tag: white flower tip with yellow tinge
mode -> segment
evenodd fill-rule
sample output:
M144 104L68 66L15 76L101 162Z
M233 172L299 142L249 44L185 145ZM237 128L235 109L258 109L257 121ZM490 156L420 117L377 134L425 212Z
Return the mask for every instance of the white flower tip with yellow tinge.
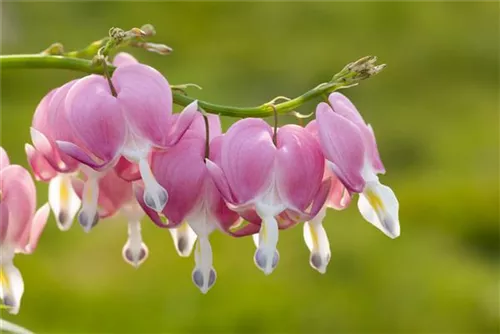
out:
M1 306L6 309L11 314L16 314L19 312L21 301L22 296L24 292L24 283L20 271L13 265L12 260L7 261L0 266L0 292Z
M364 218L366 220L382 231L386 235L393 239L399 237L400 233L399 216L399 203L393 191L388 187L382 184L377 181L368 182L359 197L358 204L359 211Z
M100 174L92 172L88 174L88 179L84 184L82 198L82 208L78 215L78 220L79 224L83 227L84 231L88 233L99 221L98 211L97 213L99 190L98 179Z
M164 208L168 200L168 194L166 190L157 182L152 172L148 162L147 158L141 158L139 161L139 168L141 177L144 183L144 196L143 200L146 205L157 212L161 212Z
M318 271L318 272L322 274L326 273L327 267L329 263L331 256L330 247L328 237L324 228L321 221L314 221L314 219L309 222L305 222L303 227L304 237L305 242L310 251L310 260L309 260L311 267Z
M177 252L179 256L184 257L189 257L192 251L197 238L196 234L189 225L188 223L184 222L179 227L175 228L169 229L171 235Z
M71 175L67 174L59 174L49 182L49 203L53 212L54 213L58 228L63 231L68 230L71 226L81 204L81 201L73 189L71 181Z

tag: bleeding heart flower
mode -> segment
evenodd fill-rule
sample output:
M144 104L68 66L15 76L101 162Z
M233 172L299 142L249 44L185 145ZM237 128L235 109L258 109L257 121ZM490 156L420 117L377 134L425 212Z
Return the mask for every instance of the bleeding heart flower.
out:
M330 179L323 180L324 166L324 158L316 141L304 128L294 125L287 125L278 129L276 136L276 145L273 141L273 129L261 119L248 118L234 123L216 146L214 145L214 161L206 161L212 177L225 200L230 204L230 208L236 211L251 224L244 227L244 233L254 233L259 224L258 248L254 257L256 265L268 275L276 267L279 256L276 249L278 238L279 222L283 222L285 228L297 222L307 220L315 216L326 201L330 185Z
M34 183L28 171L19 165L10 165L7 155L0 146L0 158L1 162L0 177L0 296L3 306L8 308L9 313L17 314L19 310L22 296L24 291L24 283L20 271L13 265L13 260L16 253L30 254L35 250L40 236L46 223L49 212L49 205L45 204L35 212L36 208L36 191Z
M394 192L388 187L380 183L377 174L384 174L385 170L379 155L373 131L370 125L366 124L357 109L346 97L339 93L332 93L329 97L329 104L321 103L317 106L316 113L319 138L323 152L333 172L342 182L349 191L360 193L358 207L363 217L391 238L397 238L400 234L400 230L398 214L399 204Z
M117 94L114 97L107 81L103 76L91 75L80 79L69 91L65 101L65 106L70 126L79 142L63 141L57 142L61 150L82 163L98 171L107 169L115 165L121 156L130 161L138 163L139 171L145 186L144 202L156 211L161 211L167 202L168 194L158 183L151 172L148 159L149 154L153 148L164 148L174 145L187 129L198 110L187 107L179 117L172 117L172 94L167 80L156 70L146 65L128 63L115 69L111 80Z
M161 227L177 227L186 221L196 234L198 239L195 251L195 267L192 274L193 282L204 294L212 287L216 279L216 273L213 267L212 250L209 240L209 234L217 228L223 229L227 226L233 225L239 218L238 214L228 209L216 186L213 182L205 163L205 128L201 129L200 122L196 120L190 129L176 145L163 152L155 152L152 156L152 166L153 174L161 185L170 193L169 201L161 213L169 220L167 226L162 222L158 214L143 203L142 189L137 189L136 197L143 208L152 220ZM215 135L220 132L220 124L217 116L208 116L217 119L210 122L210 132ZM192 108L197 108L195 104ZM203 120L200 115L199 119Z

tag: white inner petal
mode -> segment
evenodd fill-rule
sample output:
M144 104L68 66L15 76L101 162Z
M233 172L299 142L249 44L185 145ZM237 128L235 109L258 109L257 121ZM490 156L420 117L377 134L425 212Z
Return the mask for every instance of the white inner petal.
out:
M304 223L304 240L311 253L310 256L310 265L321 273L325 273L331 256L329 240L322 223L326 213L326 206L320 210L317 216L312 219L308 222Z
M143 243L141 231L140 221L132 220L128 222L128 239L123 249L123 256L126 262L137 268L147 259L148 255L148 249L144 243Z
M262 218L261 227L259 233L259 243L258 248L256 254L256 263L259 268L267 275L271 273L274 269L275 265L274 261L275 255L277 251L278 235L279 230L278 228L278 224L274 216L266 216Z
M366 220L375 226L388 236L392 238L396 238L400 235L399 216L399 203L393 191L388 187L377 181L367 183L363 192L359 197L358 204L359 211L364 218Z
M99 191L98 180L100 173L92 172L87 174L87 180L85 181L82 196L82 209L79 215L79 221L82 226L86 232L89 232L90 230L98 220L97 212Z
M168 229L171 235L177 252L181 257L188 257L192 251L197 238L197 235L189 225L188 223L184 222L179 227Z
M2 301L4 306L7 307L7 311L12 314L17 314L19 311L22 296L24 292L24 283L20 271L13 265L12 260L8 261L3 261L7 259L2 258L2 262L0 265L0 297Z
M59 229L65 231L70 228L81 204L81 201L73 189L71 182L72 175L59 173L56 177L51 180L49 184L49 203L55 216L56 221Z
M161 212L165 206L168 200L168 194L166 190L157 182L150 168L148 161L146 157L140 159L139 164L139 168L141 176L145 186L144 195L144 201L149 207L158 212Z

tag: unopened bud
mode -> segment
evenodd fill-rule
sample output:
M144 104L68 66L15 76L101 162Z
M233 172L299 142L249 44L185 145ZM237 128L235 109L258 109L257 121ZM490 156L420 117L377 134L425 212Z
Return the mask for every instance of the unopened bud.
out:
M109 35L117 44L121 42L126 36L126 33L120 28L119 28L114 27L109 30Z
M147 36L146 32L141 29L137 28L132 28L132 29L126 32L125 33L126 37L142 37Z
M138 47L143 48L148 51L157 53L162 55L166 55L171 53L173 51L172 48L168 47L167 45L154 43L144 42L137 42L130 45L132 45Z
M145 34L145 36L154 36L156 33L156 31L153 25L149 24L145 24L140 28Z

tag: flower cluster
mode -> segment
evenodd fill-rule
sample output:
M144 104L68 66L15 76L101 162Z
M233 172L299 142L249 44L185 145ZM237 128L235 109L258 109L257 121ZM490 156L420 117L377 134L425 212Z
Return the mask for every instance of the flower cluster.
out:
M223 134L218 116L201 113L195 101L178 114L173 113L172 92L168 82L158 71L137 61L128 54L120 53L114 59L115 70L111 76L90 75L70 82L48 93L39 104L34 114L31 130L32 145L26 144L26 153L36 179L49 183L49 203L59 228L67 231L76 216L81 226L88 232L101 220L120 213L128 222L128 239L123 249L124 260L137 268L148 257L148 250L142 239L140 221L146 214L157 226L170 229L178 254L188 257L194 247L195 267L191 275L194 283L204 294L214 285L216 278L209 235L216 229L235 237L252 235L257 248L254 257L255 265L266 274L270 274L280 261L277 248L279 231L303 223L305 242L310 251L310 265L321 273L325 273L330 257L329 241L322 223L328 208L343 209L349 205L354 194L359 193L358 207L363 217L391 238L399 237L398 202L392 190L380 183L377 175L385 172L377 148L373 130L363 119L353 104L342 94L333 93L316 107L316 119L306 126L290 125L274 128L260 118L248 118L237 121ZM1 215L0 236L2 243L1 298L17 312L23 290L21 276L12 264L14 252L32 252L48 215L48 205L43 206L35 215L35 188L28 173L19 166L8 165L6 155L2 153Z

